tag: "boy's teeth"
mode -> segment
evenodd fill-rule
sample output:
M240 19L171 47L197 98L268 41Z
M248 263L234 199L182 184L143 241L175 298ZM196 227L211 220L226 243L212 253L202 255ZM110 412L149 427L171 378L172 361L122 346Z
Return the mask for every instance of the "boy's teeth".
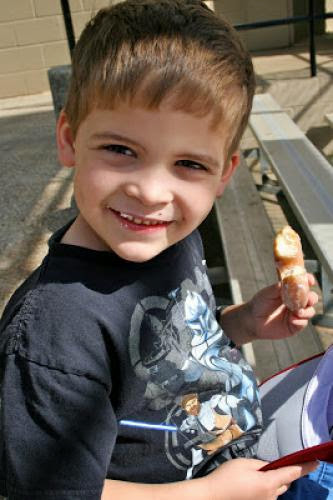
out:
M120 213L120 216L123 218L133 221L134 219L134 217L125 213Z
M120 215L121 217L133 222L136 224L141 224L149 226L150 225L156 225L160 222L156 221L151 221L146 219L142 219L125 213L120 213Z

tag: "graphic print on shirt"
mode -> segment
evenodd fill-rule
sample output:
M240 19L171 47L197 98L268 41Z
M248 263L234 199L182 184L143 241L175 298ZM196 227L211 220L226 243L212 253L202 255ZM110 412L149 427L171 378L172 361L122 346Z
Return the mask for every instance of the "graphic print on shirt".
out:
M168 298L157 296L147 297L138 304L132 316L130 339L130 355L132 364L137 376L146 383L145 400L150 410L165 411L165 424L176 426L177 432L165 432L165 450L169 461L178 469L186 470L186 478L192 478L202 466L218 453L220 463L232 457L232 446L239 453L247 457L247 450L254 442L254 436L259 430L261 419L256 382L252 370L242 357L239 350L230 346L230 341L223 332L214 316L215 304L208 298L212 296L208 277L198 268L195 268L195 282L186 279L179 289L172 291Z

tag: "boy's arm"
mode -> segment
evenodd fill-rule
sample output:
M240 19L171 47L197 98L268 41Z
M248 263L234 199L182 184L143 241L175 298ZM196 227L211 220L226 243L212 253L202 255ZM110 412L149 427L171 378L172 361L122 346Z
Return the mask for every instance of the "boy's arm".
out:
M105 481L101 500L111 500L117 498L124 500L154 500L186 499L197 500L209 500L209 497L206 484L203 479L193 479L190 481L181 481L172 483L160 484L144 484L113 480L107 480Z
M314 462L282 468L265 472L259 470L266 463L253 459L234 459L228 461L206 476L201 478L166 484L142 484L110 480L105 480L101 500L111 500L120 498L124 500L163 500L178 499L205 500L270 500L286 492L291 482L314 470L318 464Z
M228 306L221 311L220 316L218 320L222 328L228 337L233 341L236 346L240 346L248 342L254 341L256 338L253 331L253 326L251 320L252 316L251 305L250 301L242 304Z

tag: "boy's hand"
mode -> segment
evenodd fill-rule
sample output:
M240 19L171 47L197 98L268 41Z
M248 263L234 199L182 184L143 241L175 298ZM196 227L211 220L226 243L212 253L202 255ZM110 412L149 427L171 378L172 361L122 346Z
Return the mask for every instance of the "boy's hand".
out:
M248 459L234 459L225 463L203 479L207 481L207 486L209 493L206 500L273 500L287 491L291 483L303 476L308 474L318 466L318 462L311 462L293 466L283 467L279 469L263 472L258 470L266 464L260 460Z
M281 296L281 284L278 283L260 290L249 302L250 313L253 323L253 339L270 339L272 340L284 338L291 336L305 328L310 320L315 314L314 306L318 301L318 295L312 291L309 292L308 302L305 308L293 313L282 303ZM313 286L315 282L314 276L308 273L309 287Z
M224 309L220 317L219 321L227 336L237 345L239 345L259 339L266 339L275 340L285 338L293 335L299 332L307 326L308 322L315 314L314 306L318 301L318 296L314 291L309 291L308 302L305 308L293 313L282 303L281 294L281 283L276 283L257 292L251 300L242 304L230 306ZM315 282L314 276L308 273L309 287L313 286Z

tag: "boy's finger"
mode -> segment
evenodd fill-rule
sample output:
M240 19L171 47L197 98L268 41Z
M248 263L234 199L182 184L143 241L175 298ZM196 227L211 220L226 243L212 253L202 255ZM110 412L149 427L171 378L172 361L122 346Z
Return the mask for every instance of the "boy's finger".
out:
M296 319L292 321L291 324L290 330L292 335L297 333L303 330L307 326L308 322L308 320L304 320Z
M284 485L278 488L276 494L279 496L283 494L289 489L290 485L289 483L288 485Z
M302 465L301 463L302 471L302 476L308 474L316 469L320 465L318 461L317 460L313 460L313 461L303 463Z
M308 278L309 286L314 286L315 284L315 280L316 282L314 275L310 273L307 273Z
M318 295L314 292L310 292L309 295L308 299L308 303L306 307L292 313L290 318L294 325L296 320L308 320L312 318L316 313L316 311L314 307L317 303L319 299Z
M314 307L311 306L304 309L301 309L293 314L291 320L296 319L307 320L312 318L316 313L316 311Z
M318 303L319 298L318 294L316 292L312 291L310 291L308 295L308 300L307 307L312 306L313 306Z
M274 471L270 471L276 473L276 478L277 482L280 486L287 485L296 480L308 474L313 471L318 467L319 463L316 461L311 461L313 462L308 462L301 464L290 466L282 467Z

